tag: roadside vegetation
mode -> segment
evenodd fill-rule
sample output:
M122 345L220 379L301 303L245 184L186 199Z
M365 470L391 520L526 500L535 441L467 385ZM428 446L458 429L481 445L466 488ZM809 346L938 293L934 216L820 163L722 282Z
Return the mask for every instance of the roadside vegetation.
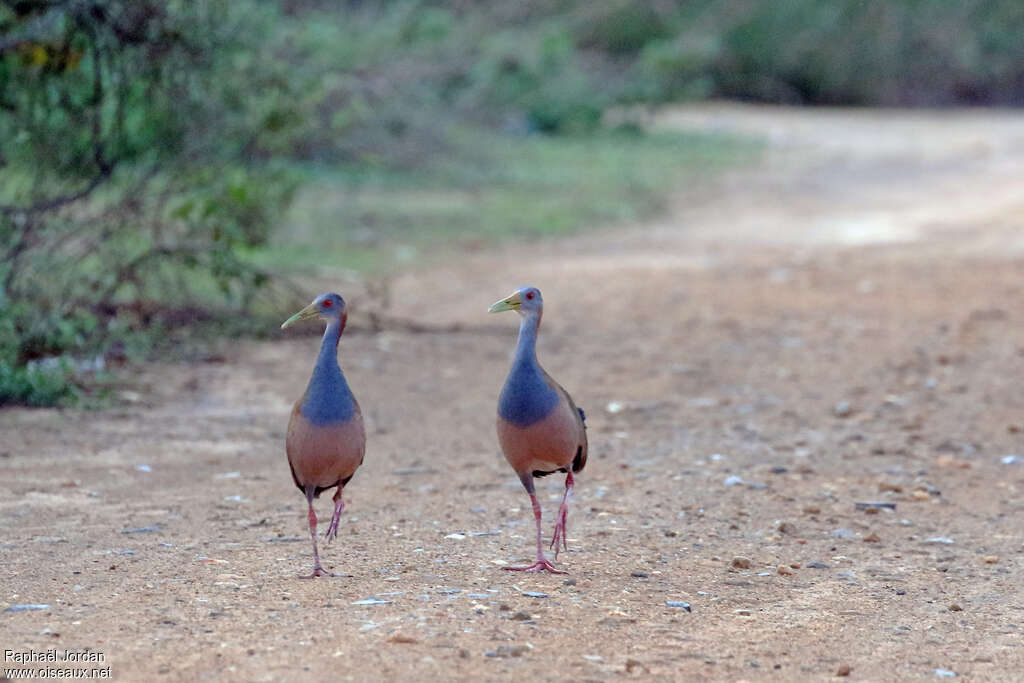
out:
M608 127L608 111L719 97L794 104L929 105L1024 103L1024 14L1018 1L792 0L775 3L701 0L683 4L625 0L538 2L255 0L0 0L0 404L51 405L101 397L111 369L213 336L256 333L265 317L296 297L288 278L328 265L369 273L401 267L438 244L534 239L635 220L659 212L668 191L680 181L746 162L757 155L757 143L714 136L652 134L633 126Z

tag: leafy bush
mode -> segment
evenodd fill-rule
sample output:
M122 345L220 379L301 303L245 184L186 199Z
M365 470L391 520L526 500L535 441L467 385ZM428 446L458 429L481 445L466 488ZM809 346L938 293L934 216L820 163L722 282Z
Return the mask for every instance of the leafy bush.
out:
M272 224L288 202L295 186L289 175L267 160L278 136L295 120L280 114L276 104L287 100L289 84L255 63L256 47L245 42L246 30L263 17L228 1L176 2L105 0L79 4L26 1L0 6L0 110L0 164L5 180L0 186L0 403L45 404L72 395L70 364L52 360L66 355L100 352L119 342L118 333L152 324L139 311L211 300L211 291L228 303L244 304L247 291L264 283L267 278L238 255L242 248L266 243Z
M887 105L1024 104L1024 5L1014 0L837 0L780 0L771 4L706 0L685 5L671 18L672 36L645 42L631 73L634 88L653 99L706 95L772 102L830 104Z
M657 3L646 0L614 0L610 2L581 4L580 16L573 23L576 42L581 48L603 52L615 56L627 56L636 55L652 42L668 38L672 34L668 13L658 9Z

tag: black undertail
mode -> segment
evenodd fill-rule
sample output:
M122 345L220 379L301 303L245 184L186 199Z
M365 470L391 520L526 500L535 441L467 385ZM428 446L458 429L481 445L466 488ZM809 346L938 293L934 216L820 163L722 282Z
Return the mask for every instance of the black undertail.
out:
M577 447L577 451L571 466L572 472L579 472L583 466L583 446L581 445ZM531 475L536 478L547 476L556 473L567 473L567 469L563 467L555 470L547 471L534 470Z
M353 478L354 474L334 484L324 487L316 487L313 492L313 498L319 498L322 492L332 489L339 486L343 488ZM300 483L292 467L292 472L293 480L300 491L308 495L305 486Z

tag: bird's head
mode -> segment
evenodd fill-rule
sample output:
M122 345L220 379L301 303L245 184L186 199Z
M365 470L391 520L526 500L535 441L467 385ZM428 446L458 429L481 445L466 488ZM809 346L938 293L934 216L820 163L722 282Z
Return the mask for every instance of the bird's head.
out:
M523 287L518 289L511 295L493 304L487 312L494 313L512 310L518 311L522 315L532 312L540 312L543 307L543 303L540 290L534 287Z
M310 304L289 318L281 326L282 330L300 321L313 318L317 318L328 323L336 320L341 321L347 316L346 305L341 296L335 293L326 293L319 296Z

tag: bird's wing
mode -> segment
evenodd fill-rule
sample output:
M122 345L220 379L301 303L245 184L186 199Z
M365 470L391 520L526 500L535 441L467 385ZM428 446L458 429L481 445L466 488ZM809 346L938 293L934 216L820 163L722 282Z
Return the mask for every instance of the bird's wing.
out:
M579 472L583 470L587 461L588 444L585 421L585 414L583 410L577 407L569 393L543 370L546 379L559 395L560 399L568 405L576 419L578 430L576 451L572 464L572 472Z

